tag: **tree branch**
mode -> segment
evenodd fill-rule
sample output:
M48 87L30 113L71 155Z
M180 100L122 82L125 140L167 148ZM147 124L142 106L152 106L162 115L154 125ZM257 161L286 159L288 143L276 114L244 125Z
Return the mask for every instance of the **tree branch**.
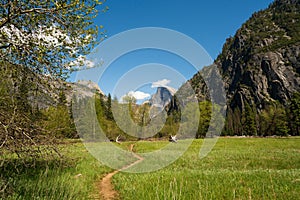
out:
M21 10L17 13L12 16L11 15L10 11L11 7L9 3L8 8L8 13L7 17L2 20L1 23L0 28L4 26L11 20L16 18L21 15L30 13L34 12L40 14L52 13L56 12L60 10L66 9L70 7L70 5L58 8L53 8L49 9L45 8L33 8L25 10Z
M10 47L11 45L11 43L7 45L4 45L0 46L0 49L4 49Z

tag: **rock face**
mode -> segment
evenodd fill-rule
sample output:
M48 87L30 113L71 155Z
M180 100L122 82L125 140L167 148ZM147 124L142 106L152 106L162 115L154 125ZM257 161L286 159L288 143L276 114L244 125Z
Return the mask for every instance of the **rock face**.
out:
M101 90L99 86L95 83L91 81L79 81L75 83L68 83L68 85L71 89L66 91L67 101L71 101L72 95L76 94L77 98L80 98L91 97L96 94L99 94L104 96L104 94Z
M175 89L167 86L165 87L158 87L156 93L152 95L150 101L149 99L150 109L150 117L151 119L159 115L162 111L171 109L170 108L170 103L171 105L173 101L173 97L176 91Z
M174 94L175 93L173 88L162 87L158 87L156 93L152 95L152 96L149 102L151 106L157 107L162 109L170 103Z
M300 9L300 0L275 0L267 9L256 13L237 31L234 37L228 38L223 47L222 53L218 57L215 62L223 78L228 104L232 108L238 107L243 110L245 102L256 106L257 109L263 109L268 102L277 100L284 105L291 97L294 92L300 91ZM197 96L202 97L207 96L203 79L198 72L189 82L197 93L202 93Z
M81 98L91 97L96 94L101 94L99 95L105 96L104 94L96 83L89 81L79 81L75 83L67 82L57 79L52 79L44 77L38 85L38 92L30 94L29 95L28 99L32 106L38 107L38 108L42 109L57 105L61 99L62 95L64 96L65 100L65 104L69 106L71 105L72 98L75 94L77 99L83 99Z

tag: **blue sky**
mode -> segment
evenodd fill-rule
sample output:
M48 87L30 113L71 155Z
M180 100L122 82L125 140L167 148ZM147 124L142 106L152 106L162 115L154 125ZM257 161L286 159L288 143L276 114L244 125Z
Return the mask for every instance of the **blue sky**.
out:
M181 1L177 0L109 0L104 4L109 7L108 11L100 14L95 20L96 24L104 26L108 40L113 36L124 31L136 28L149 27L160 27L174 30L184 34L196 41L203 47L211 58L211 62L220 53L226 38L235 34L236 30L256 11L266 8L273 1L269 0L261 0L257 1L249 0L233 0L229 1L221 0L212 0L208 1L194 0ZM127 72L140 66L150 63L157 63L168 66L181 74L186 79L190 79L197 70L188 61L173 53L155 49L144 49L142 50L134 51L121 56L107 67L99 79L98 84L104 93L109 93L120 98L121 94L119 94L115 91L116 85L122 76L126 75ZM143 85L139 85L131 89L134 91L142 91L146 93L153 93L154 89L149 82ZM169 85L173 87L178 87L184 80L180 78L176 81L172 81L169 77L158 76L156 81L167 79L171 81ZM102 58L101 54L94 51L93 58ZM141 77L146 77L148 74L140 74ZM161 74L159 69L156 74Z

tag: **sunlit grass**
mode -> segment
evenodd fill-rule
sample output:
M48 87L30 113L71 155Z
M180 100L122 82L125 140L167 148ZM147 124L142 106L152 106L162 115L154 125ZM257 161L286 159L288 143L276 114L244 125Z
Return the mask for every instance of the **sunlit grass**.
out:
M36 164L35 168L28 168L19 163L11 163L11 166L16 166L20 168L21 172L16 173L16 170L11 168L3 168L6 170L1 172L9 181L9 193L12 193L5 199L39 199L52 200L62 199L66 200L70 199L88 199L99 198L99 188L96 188L95 183L100 180L103 175L112 170L100 164L95 158L90 155L81 143L71 144L70 143L63 145L59 145L60 151L64 158L60 161L56 160L42 160ZM18 160L13 161L18 162Z
M122 199L210 199L298 199L300 194L300 138L282 138L274 139L270 138L266 139L262 138L221 138L208 156L203 159L199 159L199 149L203 141L201 140L195 140L185 154L175 162L169 166L161 170L149 173L139 174L123 173L119 173L114 176L113 182ZM153 147L152 143L144 142L142 147L136 149L143 152L146 148L148 152ZM160 145L166 144L162 141Z
M298 199L300 194L300 138L220 138L215 146L208 156L203 159L199 159L199 150L204 140L194 140L185 154L169 166L155 172L136 174L121 172L116 174L113 178L113 184L118 191L121 199L152 199L198 199ZM21 163L7 163L7 167L1 172L10 182L10 195L7 199L99 199L99 188L96 188L97 182L107 173L113 170L105 166L95 159L81 143L69 143L60 146L60 151L64 158L60 162L48 160L46 165L42 160L33 168L23 168ZM130 144L134 144L133 151L139 153L146 153L161 149L170 143L166 141L137 141L133 142L124 142L120 144L114 143L119 149L130 150ZM16 173L15 169L9 167L16 166L20 173ZM92 145L108 145L106 144L88 144ZM120 164L126 161L121 160Z

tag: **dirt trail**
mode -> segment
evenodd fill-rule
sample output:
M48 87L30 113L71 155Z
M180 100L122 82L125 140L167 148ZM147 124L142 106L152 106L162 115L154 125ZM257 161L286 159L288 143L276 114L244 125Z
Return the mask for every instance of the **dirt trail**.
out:
M133 166L137 164L143 160L144 158L136 154L133 151L134 145L135 144L131 144L129 148L130 151L133 152L133 155L134 157L138 159L134 162L128 165L126 165L121 168L110 173L103 177L99 185L100 189L100 193L101 197L105 200L111 200L116 199L118 198L118 194L117 191L115 191L113 186L111 182L112 177L117 173L120 171L124 170Z

